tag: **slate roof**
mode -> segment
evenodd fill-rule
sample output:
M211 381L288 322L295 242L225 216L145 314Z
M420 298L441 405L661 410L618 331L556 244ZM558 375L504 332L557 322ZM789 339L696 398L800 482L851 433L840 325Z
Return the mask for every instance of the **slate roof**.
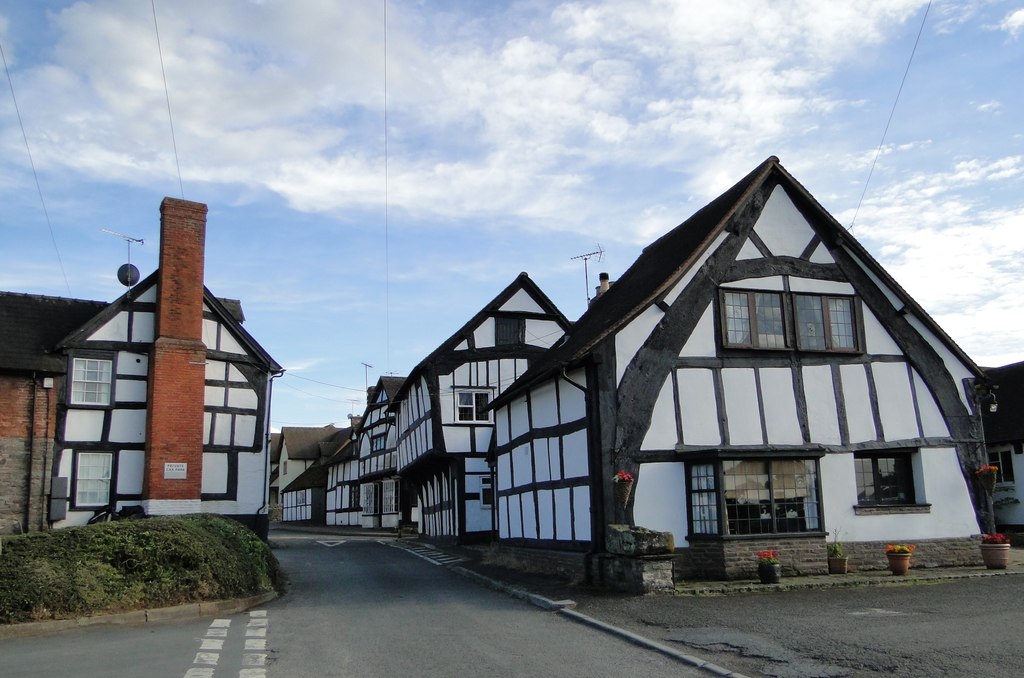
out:
M382 376L380 379L380 384L383 388L388 400L392 400L401 389L407 377L389 376Z
M107 302L94 301L7 292L0 292L0 369L11 370L62 373L67 370L67 358L62 354L55 351L55 347L65 336L90 320L107 306Z
M847 231L810 194L781 164L777 157L770 156L738 182L682 223L645 248L637 259L604 294L598 297L575 323L562 341L537 360L513 385L491 403L492 408L502 405L524 389L582 361L598 343L626 325L651 304L667 293L721 231L732 216L744 206L752 193L773 175L788 188L795 203L804 207L828 228L835 229L843 245L899 296L904 305L910 310L971 369L980 377L980 369Z
M985 439L987 443L995 443L1024 441L1024 361L996 368L985 368L984 371L991 385L995 387L995 391L998 407L996 414L989 412L987 407L982 406Z

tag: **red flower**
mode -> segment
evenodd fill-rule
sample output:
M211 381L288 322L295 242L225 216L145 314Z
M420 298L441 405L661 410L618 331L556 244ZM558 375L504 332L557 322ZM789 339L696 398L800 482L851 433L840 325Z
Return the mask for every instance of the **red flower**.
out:
M997 533L993 534L986 534L982 536L982 544L1011 544L1010 540L1004 533Z

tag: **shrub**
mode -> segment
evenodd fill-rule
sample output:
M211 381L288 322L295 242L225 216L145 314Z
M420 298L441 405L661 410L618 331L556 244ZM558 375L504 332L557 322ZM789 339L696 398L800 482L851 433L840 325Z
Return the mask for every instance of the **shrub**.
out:
M0 624L54 618L65 618L207 600L234 598L268 591L280 585L283 576L270 549L251 531L236 521L210 514L113 522L5 538L0 560Z

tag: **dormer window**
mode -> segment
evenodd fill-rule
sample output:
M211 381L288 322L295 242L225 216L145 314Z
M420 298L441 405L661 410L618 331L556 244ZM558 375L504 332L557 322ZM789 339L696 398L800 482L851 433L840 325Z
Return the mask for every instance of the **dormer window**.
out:
M74 405L97 405L102 406L109 405L111 401L111 389L112 361L92 358L73 358L73 364L70 403Z

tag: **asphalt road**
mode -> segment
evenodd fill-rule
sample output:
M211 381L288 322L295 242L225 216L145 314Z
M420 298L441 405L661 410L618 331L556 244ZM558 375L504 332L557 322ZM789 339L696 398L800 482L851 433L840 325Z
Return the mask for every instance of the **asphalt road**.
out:
M277 555L291 579L288 594L266 606L269 620L267 672L269 676L328 676L370 678L401 676L550 676L581 677L639 675L652 678L709 675L671 659L477 585L430 559L429 552L417 554L397 547L394 541L318 537L310 535L273 536Z

